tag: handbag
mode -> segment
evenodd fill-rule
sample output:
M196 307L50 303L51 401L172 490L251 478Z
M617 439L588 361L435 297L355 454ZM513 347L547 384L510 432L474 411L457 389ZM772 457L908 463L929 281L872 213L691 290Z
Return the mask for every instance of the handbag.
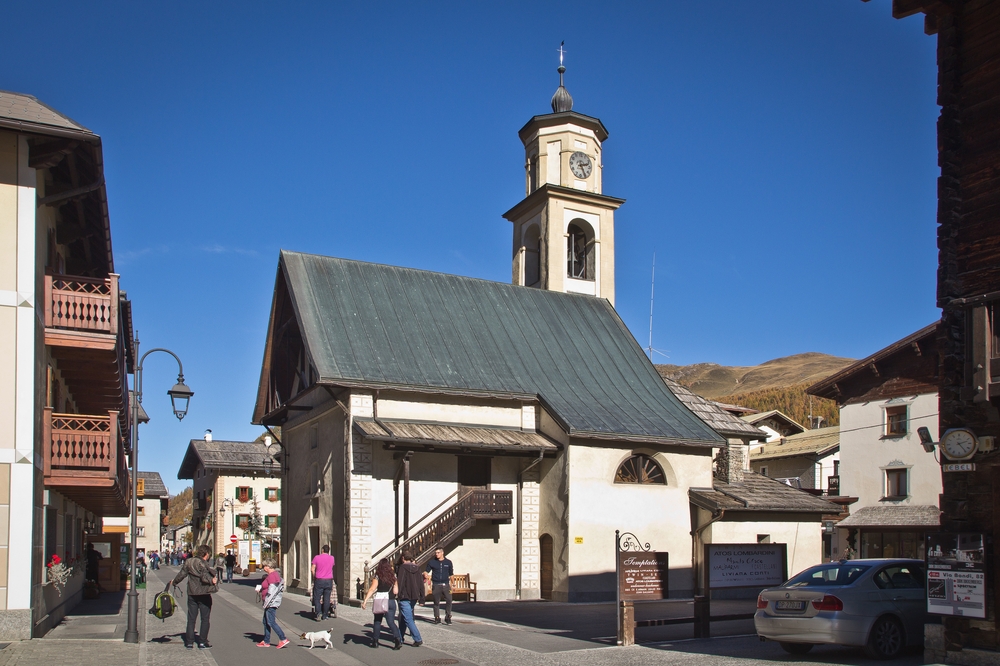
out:
M387 614L389 610L389 592L376 592L373 600L373 604L372 608L375 615L383 614Z

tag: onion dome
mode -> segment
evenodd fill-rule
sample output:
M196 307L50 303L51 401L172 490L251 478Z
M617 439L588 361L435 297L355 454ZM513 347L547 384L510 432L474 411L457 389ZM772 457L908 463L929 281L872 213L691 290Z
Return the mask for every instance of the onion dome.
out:
M572 110L573 100L564 85L563 76L566 69L561 63L558 69L560 80L560 84L552 98L551 102L551 106L554 113L568 112Z

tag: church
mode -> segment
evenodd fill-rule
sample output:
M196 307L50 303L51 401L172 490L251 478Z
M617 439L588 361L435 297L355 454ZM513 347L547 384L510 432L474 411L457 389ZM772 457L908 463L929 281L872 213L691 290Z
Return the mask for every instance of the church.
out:
M280 254L253 422L267 427L281 445L283 565L290 586L308 587L310 559L327 543L336 559L338 595L347 600L382 557L395 562L403 549L412 550L421 565L441 545L457 568L478 584L478 599L610 600L615 596L615 531L632 532L655 550L670 552L669 596L690 597L695 588L692 534L701 509L691 503L692 492L713 493L713 452L732 446L672 394L614 309L614 213L625 201L602 193L602 145L609 135L601 120L575 112L559 66L560 84L551 102L552 113L532 117L518 133L525 150L525 198L503 215L512 223L512 284L287 251Z

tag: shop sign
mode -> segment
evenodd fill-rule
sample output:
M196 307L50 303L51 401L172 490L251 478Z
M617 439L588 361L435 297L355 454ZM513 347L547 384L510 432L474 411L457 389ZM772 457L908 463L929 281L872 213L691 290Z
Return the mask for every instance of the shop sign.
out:
M927 575L927 609L929 613L980 618L985 618L986 595L984 535L976 533L941 533L927 535L926 554L928 570Z
M661 600L668 597L668 584L669 568L667 552L647 551L622 551L618 553L620 600L627 601Z
M781 585L786 579L786 544L710 544L705 546L708 572L708 582L711 589L742 587L765 587Z

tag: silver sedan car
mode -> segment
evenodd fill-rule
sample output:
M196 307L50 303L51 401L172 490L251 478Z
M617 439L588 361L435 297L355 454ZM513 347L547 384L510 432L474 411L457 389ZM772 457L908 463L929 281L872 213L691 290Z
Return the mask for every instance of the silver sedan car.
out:
M869 657L887 659L897 657L907 645L922 645L926 610L925 570L923 561L908 559L856 559L817 565L798 574L779 587L764 590L760 593L754 618L756 631L764 639L776 641L790 654L805 654L816 644L836 644L863 647Z

